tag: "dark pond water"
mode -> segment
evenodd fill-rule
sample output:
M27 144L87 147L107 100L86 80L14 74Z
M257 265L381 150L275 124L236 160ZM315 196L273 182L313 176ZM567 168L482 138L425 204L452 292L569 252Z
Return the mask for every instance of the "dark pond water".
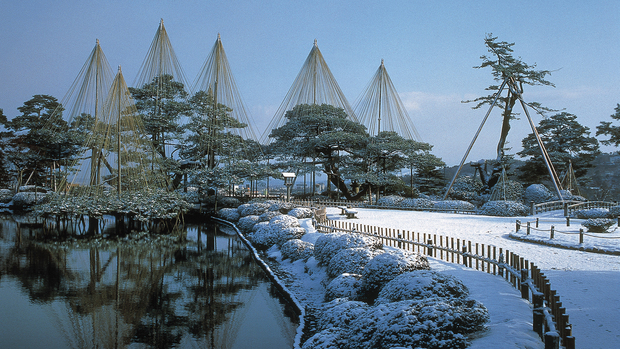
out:
M16 223L12 216L0 216L0 348L292 348L298 320L293 308L282 299L262 269L253 260L251 253L229 227L212 224L187 226L186 233L191 243L179 248L150 244L85 246L35 243L31 237L36 228Z

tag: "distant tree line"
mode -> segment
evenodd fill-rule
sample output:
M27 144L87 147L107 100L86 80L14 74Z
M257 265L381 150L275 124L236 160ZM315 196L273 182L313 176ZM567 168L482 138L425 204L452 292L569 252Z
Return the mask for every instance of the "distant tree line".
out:
M190 96L182 84L173 80L172 75L154 77L152 82L130 90L142 119L146 135L165 162L172 190L185 183L204 188L230 188L235 185L270 177L279 178L282 171L294 171L298 176L322 173L327 175L329 192L336 196L354 200L365 198L374 193L393 194L414 197L421 193L438 194L444 190L445 180L443 176L444 162L432 153L433 145L404 138L394 132L384 131L371 136L363 125L348 118L344 110L330 105L298 105L285 113L287 123L270 131L271 144L262 145L251 139L245 139L236 131L248 126L232 117L230 107L217 102L210 91L199 91ZM27 183L51 187L84 152L83 145L94 117L84 113L68 123L63 116L63 107L56 98L48 95L36 95L18 108L19 114L10 119L0 110L0 186L8 187ZM545 79L551 71L539 70L512 56L514 43L501 42L489 34L484 41L490 54L481 57L483 62L478 68L490 67L495 81L500 83L508 79L513 82L507 93L496 98L501 85L495 84L488 87L489 95L466 101L475 103L475 109L495 103L502 113L503 123L494 166L507 168L525 184L540 183L550 179L534 133L527 135L522 141L523 149L515 154L507 154L505 143L511 121L517 117L515 107L524 85L554 85ZM527 106L544 116L536 128L558 173L566 172L569 162L582 183L588 182L588 170L600 152L598 139L590 135L590 129L577 122L577 115L544 107L536 102L528 102ZM605 136L601 143L618 147L620 143L620 103L609 121L603 121L597 127L596 136ZM511 161L517 155L526 161L518 169L511 169Z

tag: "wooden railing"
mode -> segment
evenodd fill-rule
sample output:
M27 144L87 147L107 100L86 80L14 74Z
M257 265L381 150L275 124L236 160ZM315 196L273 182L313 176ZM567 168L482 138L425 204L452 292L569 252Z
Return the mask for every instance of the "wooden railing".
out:
M586 202L580 202L571 204L567 206L567 215L572 216L576 211L580 210L596 208L604 208L608 209L619 205L617 202L595 201L588 201Z
M487 245L440 235L415 232L357 224L349 221L339 221L329 220L324 224L317 224L316 229L321 232L326 233L337 231L354 232L377 237L386 245L420 253L449 262L461 264L471 268L503 277L516 289L520 291L522 298L526 299L533 304L533 330L537 332L545 344L545 349L558 349L561 343L566 349L575 349L575 339L572 335L572 326L569 321L569 317L556 291L551 289L550 282L537 266L517 254L492 245Z
M331 207L337 207L344 206L352 208L360 208L358 207L367 208L383 209L400 210L423 211L438 212L456 213L467 214L475 214L476 210L471 210L459 208L412 207L393 205L379 204L381 205L371 204L366 203L368 202L343 200L338 201L336 200L291 200L290 202L301 206L312 207L320 207L324 206Z

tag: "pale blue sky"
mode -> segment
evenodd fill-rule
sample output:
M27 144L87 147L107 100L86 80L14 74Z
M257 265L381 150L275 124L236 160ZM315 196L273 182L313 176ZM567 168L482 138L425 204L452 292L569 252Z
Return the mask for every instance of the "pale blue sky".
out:
M490 71L473 69L486 51L483 41L486 33L493 33L502 41L515 42L515 55L541 69L556 70L549 78L557 87L526 88L524 98L557 109L565 108L593 131L600 121L608 121L620 99L619 75L620 69L620 1L337 1L214 1L198 0L66 1L0 0L0 107L10 119L18 114L17 108L35 94L50 94L62 100L98 39L112 67L121 65L127 82L133 83L162 17L173 46L189 81L193 83L219 32L239 89L260 135L287 93L316 39L326 61L352 106L378 67L382 59L423 140L434 145L434 153L451 165L459 163L486 111L472 109L459 101L486 94L484 89L493 82ZM490 119L469 160L494 157L499 132L500 116L496 113ZM509 139L515 153L520 146L520 140L530 132L524 119L516 122Z

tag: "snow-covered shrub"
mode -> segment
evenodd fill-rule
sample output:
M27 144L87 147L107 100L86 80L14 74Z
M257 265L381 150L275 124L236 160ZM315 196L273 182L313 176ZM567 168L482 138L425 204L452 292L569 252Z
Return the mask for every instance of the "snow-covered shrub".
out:
M465 335L480 329L489 319L488 311L481 303L471 300L436 298L415 301L411 300L377 305L356 318L348 328L346 335L348 342L344 348L350 349L383 348L392 348L396 347L436 349L441 348L464 348L468 345Z
M14 195L14 193L12 190L8 189L0 189L0 203L9 203L12 199Z
M552 201L556 199L556 197L547 187L542 184L532 184L525 189L524 196L524 202L527 204L533 203L538 204L540 203Z
M241 217L243 217L251 215L259 215L267 211L270 206L269 204L260 202L256 202L258 203L254 203L241 205L238 208Z
M577 201L585 202L588 201L585 197L577 195L573 195L570 191L566 190L560 190L560 194L561 193L564 200Z
M473 204L466 201L458 200L446 200L442 201L434 202L433 209L452 210L473 210L476 208Z
M251 230L253 231L251 232L255 232L259 229L262 229L264 227L268 227L269 223L268 221L263 221L265 222L259 222L254 225Z
M457 178L454 182L449 195L450 197L458 200L462 200L469 201L473 200L477 197L484 187L482 183L479 178L470 176L462 176Z
M247 233L247 237L257 249L267 249L274 245L277 241L277 236L268 224L261 224L256 230L248 234Z
M284 243L280 249L281 253L283 259L290 259L291 261L302 260L307 260L313 256L314 248L314 244L298 239L291 239Z
M235 222L240 219L240 215L237 210L238 209L231 208L224 208L218 211L218 216L230 222Z
M417 198L413 199L405 199L401 201L399 205L402 207L420 209L426 209L431 208L434 206L434 202L432 200L421 198Z
M325 234L317 239L315 244L314 255L318 262L324 265L328 264L332 257L336 255L341 250L349 248L362 247L367 247L373 249L378 249L382 248L382 243L378 238L355 233L337 233Z
M288 202L274 202L270 204L269 209L271 211L278 211L283 214L289 214L287 213L296 207L296 205L295 204Z
M612 218L616 218L620 216L620 206L614 206L609 209L609 217Z
M288 215L298 218L298 219L311 218L314 216L314 211L310 208L303 207L299 207L293 209L288 212Z
M503 200L510 201L521 202L523 197L524 191L523 185L519 182L514 180L505 180L505 181L498 183L494 186L492 191L491 196L493 200Z
M334 279L327 285L325 293L325 301L330 301L339 298L345 298L351 300L356 300L361 294L362 283L361 278L363 277L359 274L347 273L343 273Z
M477 213L481 215L496 216L510 217L517 216L525 216L529 215L529 208L523 204L519 202L509 201L488 201L479 209Z
M265 221L269 221L273 218L277 216L282 215L279 211L267 211L259 215L259 221L261 222Z
M33 192L18 192L12 197L13 205L20 207L25 207L34 205L38 204L42 204L49 201L51 193Z
M384 196L379 198L376 203L377 205L390 206L396 206L400 204L404 199L405 198L398 196L394 195L390 195L388 196Z
M272 218L269 222L271 229L276 230L285 229L283 228L292 227L300 227L300 224L298 219L294 217L286 215L279 215L277 216Z
M602 208L590 208L592 209L579 210L574 213L574 216L579 219L588 219L607 218L610 216L610 212L608 209Z
M428 270L415 270L417 271L408 272L398 276L384 286L381 290L374 304L378 304L408 300L418 300L426 298L440 297L457 298L466 298L469 294L469 290L460 280L453 276Z
M582 222L582 226L586 227L589 232L600 233L604 233L609 232L609 229L614 225L616 221L612 219L604 218L595 218L591 219L588 219Z
M306 232L305 228L297 226L298 227L292 226L279 229L276 228L273 232L276 238L276 245L281 246L288 241L294 239L300 239Z
M330 328L317 333L304 342L302 349L327 349L344 348L348 340L345 335L344 331L338 328Z
M261 225L259 228L252 232L247 235L248 240L253 243L251 244L258 249L267 249L274 245L277 241L277 237L269 227L269 225Z
M250 232L255 224L259 222L259 216L255 215L250 215L252 216L245 216L240 218L237 224L237 226L241 231L242 232L246 233Z
M426 270L430 269L429 263L426 257L414 252L391 249L374 257L365 267L362 273L363 277L363 286L367 297L374 298L381 288L387 283L403 273L415 270Z
M315 312L317 320L316 324L319 330L331 329L340 327L345 328L350 325L350 323L362 316L371 308L368 304L360 301L355 301L344 298L338 298L329 302L319 305Z
M376 255L385 251L381 250L375 250L362 247L350 248L340 250L338 253L331 258L327 266L327 274L332 278L344 273L349 273L360 274L368 262Z

